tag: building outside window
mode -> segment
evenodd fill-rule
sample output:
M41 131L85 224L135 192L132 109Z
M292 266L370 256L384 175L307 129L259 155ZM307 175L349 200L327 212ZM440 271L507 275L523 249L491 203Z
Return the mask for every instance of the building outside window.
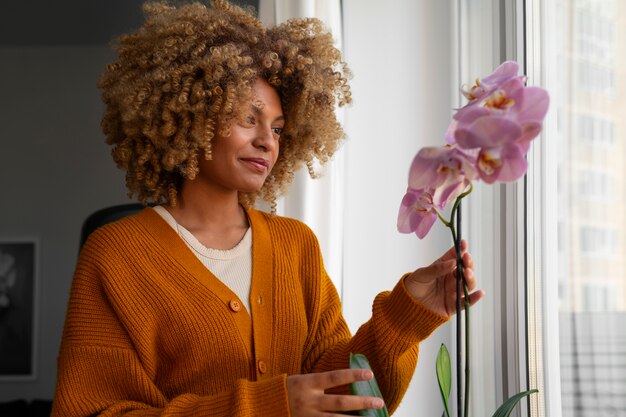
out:
M557 188L558 203L554 208L558 222L558 249L553 253L558 256L559 322L559 359L561 416L568 417L626 416L626 128L625 121L626 101L626 2L614 0L558 0L555 8L544 8L555 15L544 17L556 23L544 29L544 39L559 39L554 43L546 42L543 67L556 66L560 88L551 90L552 109L560 115L554 137L548 137L544 140L557 140L559 180ZM556 363L544 363L544 368L555 367Z

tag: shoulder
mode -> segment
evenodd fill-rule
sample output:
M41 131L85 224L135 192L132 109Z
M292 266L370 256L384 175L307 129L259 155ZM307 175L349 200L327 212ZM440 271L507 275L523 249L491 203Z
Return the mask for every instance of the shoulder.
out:
M108 252L112 250L119 251L130 246L136 246L138 241L142 241L152 224L157 220L153 217L158 215L150 208L145 208L141 212L127 216L118 220L101 225L89 234L81 251L89 251Z
M310 227L301 221L296 219L277 215L257 210L250 210L248 213L253 224L257 224L261 223L265 225L272 237L280 237L278 236L301 239L312 239L318 241L314 233Z

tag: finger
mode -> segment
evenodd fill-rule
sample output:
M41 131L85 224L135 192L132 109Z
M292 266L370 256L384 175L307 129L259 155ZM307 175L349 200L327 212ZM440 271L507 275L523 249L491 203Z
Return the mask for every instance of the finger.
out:
M455 294L451 294L448 299L447 303L447 307L448 315L451 316L456 313L456 298ZM477 291L469 295L469 303L471 307L479 301L479 300L483 298L485 294L483 290L477 290ZM465 308L465 303L466 297L462 295L461 300L461 309L464 310Z
M474 263L472 255L468 252L465 252L463 255L462 259L464 267L472 269L474 268Z
M469 297L470 306L472 306L484 297L485 293L483 290L478 290L473 293L470 294Z
M350 395L325 395L320 398L319 406L322 410L331 412L338 411L349 411L371 409L381 409L384 405L382 398L364 396Z
M453 246L445 252L441 257L437 259L434 263L452 260L457 258L456 257L456 251L454 246Z
M312 384L324 390L326 389L349 384L358 381L366 381L372 379L373 375L372 371L364 369L343 369L324 372L321 373L309 374L312 378Z
M466 286L467 284L468 291L473 291L476 287L476 278L472 269L468 268L467 268L465 269L464 270L464 275Z
M456 259L456 249L454 245L450 248L450 249L443 254L436 262L441 261L447 261L451 259ZM461 240L461 253L463 254L467 251L468 244L466 240Z
M416 281L421 282L429 282L435 279L450 273L456 268L456 260L454 259L444 261L437 261L430 265L426 267L420 268L414 272L414 276Z
M477 286L477 282L476 278L472 269L466 268L463 270L464 274L464 282L467 288L467 292L471 292L475 290ZM452 274L446 278L446 286L450 289L449 296L455 299L456 295L456 274ZM465 292L462 288L462 296L464 292Z

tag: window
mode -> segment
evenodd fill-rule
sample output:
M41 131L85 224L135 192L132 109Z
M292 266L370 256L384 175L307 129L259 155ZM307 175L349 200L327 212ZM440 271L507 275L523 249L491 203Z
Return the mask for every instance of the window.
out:
M570 417L626 416L626 241L626 123L623 116L626 105L626 84L621 79L626 72L626 2L615 0L526 0L526 27L527 67L535 72L532 81L544 85L551 93L551 110L546 123L543 140L531 155L526 208L531 216L526 219L529 232L528 282L529 352L538 354L529 361L530 380L542 386L543 396L538 396L530 408L531 416ZM541 314L536 314L533 306L537 306Z
M600 170L588 169L581 169L578 173L578 191L577 195L580 200L588 200L602 202L615 202L614 195L615 197L614 179L607 173Z
M577 118L578 128L576 132L577 137L581 142L593 145L609 146L614 144L614 124L613 120L600 117L590 114L580 114Z
M616 230L605 227L591 226L582 226L580 230L579 240L580 242L580 252L583 256L594 255L608 255L616 253L618 246L618 231Z
M608 94L613 91L614 83L614 72L609 68L605 68L595 63L584 61L578 62L578 82L583 89L590 90L591 92Z
M473 371L472 415L492 415L495 406L513 393L530 388L540 389L512 415L540 417L626 417L626 191L626 68L626 1L615 0L460 0L459 79L465 83L509 58L520 62L530 84L545 86L551 94L551 107L541 139L534 143L529 157L529 170L525 182L476 188L464 207L467 230L462 233L475 243L472 248L482 286L489 296L472 310L472 323L481 323L472 340L472 351L483 353L474 359Z
M594 311L598 312L605 311L612 311L616 309L617 305L617 296L619 288L615 286L599 284L585 284L581 286L582 302L581 311Z

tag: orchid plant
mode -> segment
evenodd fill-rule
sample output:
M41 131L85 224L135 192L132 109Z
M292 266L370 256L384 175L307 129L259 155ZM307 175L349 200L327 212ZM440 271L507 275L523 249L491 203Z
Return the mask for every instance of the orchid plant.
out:
M528 167L526 157L532 141L539 135L549 104L547 91L538 87L526 87L526 76L518 75L519 67L516 62L508 61L502 64L491 74L477 81L471 88L461 90L468 101L466 105L456 111L445 136L446 144L440 147L423 147L414 158L409 171L408 189L401 202L397 224L398 230L403 233L415 233L420 240L427 235L438 218L450 229L457 254L457 381L457 412L459 417L469 417L469 354L470 322L468 289L463 279L463 266L461 258L460 223L460 201L472 192L474 182L481 180L488 184L516 181L524 175ZM451 417L448 400L451 384L450 358L446 346L442 345L437 360L437 375L446 415ZM517 394L509 399L495 412L494 417L508 416L519 400L537 390L531 390ZM461 385L461 300L464 296L465 304L465 379ZM441 214L451 203L452 207L449 221Z

